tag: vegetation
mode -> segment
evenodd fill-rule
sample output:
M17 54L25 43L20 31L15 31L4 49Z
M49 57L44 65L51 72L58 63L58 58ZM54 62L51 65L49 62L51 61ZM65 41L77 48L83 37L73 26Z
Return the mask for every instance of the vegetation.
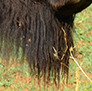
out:
M22 64L18 63L17 61L13 60L8 63L7 62L6 60L1 60L0 58L0 91L57 91L57 88L52 84L44 87L44 84L42 80L41 81L39 86L37 79L33 78L30 75L30 70L28 65L26 61ZM75 55L74 57L81 66L87 75L92 79L92 5L85 10L78 14L77 14L74 27L75 29L73 35L74 35L75 51ZM61 85L58 90L59 91L92 91L92 84L83 74L73 60L70 59L70 65L69 82L68 86L65 86L61 81Z

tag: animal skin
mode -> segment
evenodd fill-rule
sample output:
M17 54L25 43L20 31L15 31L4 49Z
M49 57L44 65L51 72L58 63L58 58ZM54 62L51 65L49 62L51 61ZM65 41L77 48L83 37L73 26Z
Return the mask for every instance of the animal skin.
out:
M66 80L67 82L69 71L69 58L70 54L69 49L74 46L73 41L72 34L73 22L76 14L84 9L92 3L92 0L0 0L0 57L5 60L5 58L8 62L10 59L15 60L21 60L22 63L24 61L22 60L27 60L29 64L31 71L33 74L37 75L38 79L42 77L45 79L43 80L49 82L50 79L54 80L55 84L57 82L56 80L60 81L60 77L62 77L62 80ZM51 78L52 76L53 78L53 79Z

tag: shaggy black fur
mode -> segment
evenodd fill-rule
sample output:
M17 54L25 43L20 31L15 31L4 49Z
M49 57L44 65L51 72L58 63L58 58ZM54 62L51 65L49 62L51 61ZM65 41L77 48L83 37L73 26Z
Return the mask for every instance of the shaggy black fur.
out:
M4 58L5 59L9 60L16 57L18 61L19 57L23 62L23 60L27 60L30 66L32 72L37 74L38 78L42 76L43 76L45 80L49 80L52 75L54 81L58 80L59 82L61 74L63 78L68 78L69 58L70 53L69 52L70 47L74 46L73 45L73 41L72 37L71 28L73 27L73 23L75 14L88 6L92 1L92 0L0 0L0 56Z

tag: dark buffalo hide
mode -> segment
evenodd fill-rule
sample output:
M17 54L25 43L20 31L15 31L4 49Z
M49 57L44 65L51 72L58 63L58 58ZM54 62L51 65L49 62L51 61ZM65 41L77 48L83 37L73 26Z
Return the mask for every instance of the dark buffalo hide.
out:
M6 59L8 62L10 59L21 60L23 63L23 60L27 60L31 69L31 73L32 73L36 74L38 78L43 77L45 81L48 81L52 77L55 82L57 80L60 81L60 77L61 75L63 80L68 79L69 59L70 54L69 50L72 46L73 48L73 42L71 29L73 28L73 23L76 12L77 13L84 9L89 5L92 3L92 0L0 0L0 56L2 59Z

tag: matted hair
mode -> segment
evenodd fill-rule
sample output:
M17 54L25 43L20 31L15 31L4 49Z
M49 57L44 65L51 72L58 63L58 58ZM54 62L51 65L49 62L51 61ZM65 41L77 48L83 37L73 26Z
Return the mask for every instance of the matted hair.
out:
M30 66L31 70L31 72L36 74L38 77L39 79L42 75L43 76L45 81L49 81L52 76L56 84L56 80L60 81L60 76L62 76L62 79L68 79L69 63L69 57L70 53L69 51L70 47L73 47L73 42L71 28L73 28L73 22L75 14L76 13L80 11L89 5L92 1L90 0L89 1L85 0L86 4L81 9L78 7L78 11L74 11L76 10L74 9L71 10L71 9L73 5L75 9L78 6L78 4L77 5L75 4L80 2L79 0L0 0L0 56L8 61L9 61L10 58L16 58L17 60L20 59L23 63L23 60L27 60ZM84 2L81 2L82 3L84 4ZM80 0L82 1L84 0Z

